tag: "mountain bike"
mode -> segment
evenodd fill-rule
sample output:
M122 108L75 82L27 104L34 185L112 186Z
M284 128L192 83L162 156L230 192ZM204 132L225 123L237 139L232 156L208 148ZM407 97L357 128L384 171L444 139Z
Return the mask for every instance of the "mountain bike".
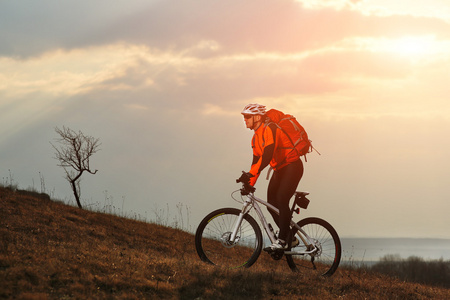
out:
M271 226L267 221L261 209L260 204L265 206L279 215L279 210L269 203L255 196L256 189L247 183L236 180L237 183L242 183L242 188L232 193L232 198L243 204L241 209L231 208L222 208L209 213L200 223L196 231L195 238L196 251L202 261L231 269L252 266L261 254L263 243L263 238L260 226L250 214L252 210L256 213L271 243L276 241L277 237ZM339 266L341 255L341 245L339 237L335 230L329 223L322 219L314 217L309 217L296 222L291 219L290 230L287 240L287 250L273 250L269 247L263 249L275 260L279 260L284 257L292 271L298 271L302 269L309 269L321 276L331 276ZM310 201L306 196L310 193L297 191L291 209L291 216L294 212L299 213L301 208L306 209ZM236 199L234 194L240 192L240 199Z

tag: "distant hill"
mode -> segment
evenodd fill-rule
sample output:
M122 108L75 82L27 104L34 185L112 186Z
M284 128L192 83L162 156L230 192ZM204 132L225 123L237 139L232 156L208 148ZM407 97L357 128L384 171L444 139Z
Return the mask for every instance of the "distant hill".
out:
M342 297L349 299L450 299L450 290L404 282L364 271L340 268L332 278L311 278L302 273L292 273L285 261L273 261L264 252L256 264L249 269L227 270L202 263L196 254L192 234L166 227L84 210L53 201L45 194L12 190L0 187L0 299L214 299L336 299Z

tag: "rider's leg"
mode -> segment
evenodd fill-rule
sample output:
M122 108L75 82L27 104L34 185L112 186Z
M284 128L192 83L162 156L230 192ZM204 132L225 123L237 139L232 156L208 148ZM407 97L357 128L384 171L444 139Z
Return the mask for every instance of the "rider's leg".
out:
M278 209L280 209L279 204L277 201L277 192L280 182L278 172L274 171L268 186L267 193L267 201ZM271 215L277 226L280 227L279 222L279 215L269 209L268 210Z
M278 238L282 240L286 241L289 230L289 226L291 217L289 202L296 190L299 182L303 174L303 165L300 159L282 168L281 170L275 171L269 183L267 195L268 201L269 202L280 210L279 218L275 213L271 213L272 217L280 229Z

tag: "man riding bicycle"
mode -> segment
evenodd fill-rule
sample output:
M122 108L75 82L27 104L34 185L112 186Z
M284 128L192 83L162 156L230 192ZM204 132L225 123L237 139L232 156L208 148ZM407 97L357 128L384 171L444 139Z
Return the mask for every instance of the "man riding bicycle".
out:
M253 159L250 171L241 175L240 179L244 182L248 182L251 186L254 186L260 174L265 167L270 164L274 171L269 183L267 193L267 201L281 211L279 215L269 210L275 222L280 229L277 241L269 247L273 250L282 250L287 248L287 239L289 232L289 225L291 217L291 212L289 206L289 202L296 190L304 171L303 164L300 158L293 161L286 159L290 150L281 143L281 136L285 134L276 124L270 123L270 119L266 115L266 107L259 104L249 104L243 109L242 113L247 128L255 131L252 139ZM294 238L293 244L298 243Z

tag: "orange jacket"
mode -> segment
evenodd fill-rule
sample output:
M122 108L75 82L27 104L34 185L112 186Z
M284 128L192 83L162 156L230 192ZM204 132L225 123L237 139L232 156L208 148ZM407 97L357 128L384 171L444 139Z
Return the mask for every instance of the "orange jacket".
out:
M292 162L285 159L293 147L290 145L283 145L282 135L285 134L274 124L262 124L255 132L252 139L253 159L251 168L249 172L255 176L250 179L250 184L253 186L256 182L261 172L269 163L274 170L278 170Z

